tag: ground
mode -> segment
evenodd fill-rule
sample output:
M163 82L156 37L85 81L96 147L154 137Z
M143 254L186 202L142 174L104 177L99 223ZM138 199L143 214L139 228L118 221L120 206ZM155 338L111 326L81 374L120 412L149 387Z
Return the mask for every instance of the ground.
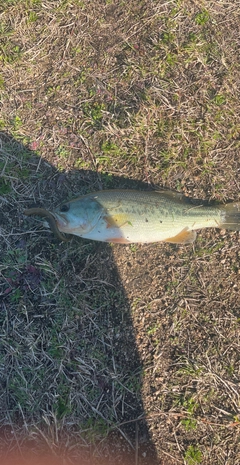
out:
M58 242L41 218L24 216L24 209L35 205L51 209L74 196L102 189L119 188L152 189L162 187L177 190L192 198L218 203L239 200L239 128L239 4L235 1L177 1L45 0L0 0L1 31L0 70L1 111L0 192L0 230L1 236L0 277L1 333L0 350L1 394L0 398L1 462L16 452L23 460L29 455L31 464L41 456L54 455L58 463L80 464L167 465L235 465L240 462L240 376L239 355L240 351L239 232L210 229L199 231L194 245L155 244L113 245L74 238L68 243Z

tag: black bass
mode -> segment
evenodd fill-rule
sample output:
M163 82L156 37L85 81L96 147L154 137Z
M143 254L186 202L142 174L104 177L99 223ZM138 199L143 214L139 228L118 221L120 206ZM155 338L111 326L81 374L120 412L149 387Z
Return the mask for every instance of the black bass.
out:
M181 244L192 243L196 237L195 230L212 227L240 231L240 202L229 203L225 205L213 206L194 205L191 200L178 193L170 191L153 191L119 190L105 190L82 196L67 202L52 212L57 227L60 232L79 236L85 238L100 241L118 243L146 243L162 241Z

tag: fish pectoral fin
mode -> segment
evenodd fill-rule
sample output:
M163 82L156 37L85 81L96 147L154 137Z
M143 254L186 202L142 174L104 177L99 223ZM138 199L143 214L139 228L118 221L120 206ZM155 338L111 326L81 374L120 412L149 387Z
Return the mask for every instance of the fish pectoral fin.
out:
M124 214L117 214L110 216L105 215L103 218L105 221L107 229L114 227L116 228L120 228L127 225L131 225L132 227L132 223L128 220L128 217Z
M106 225L107 228L111 228L116 226L116 222L113 217L105 215L104 217L103 215L103 220L105 221Z
M176 236L165 239L164 242L174 243L181 244L185 244L192 243L195 241L196 237L196 232L191 230L190 230L186 227L179 233Z

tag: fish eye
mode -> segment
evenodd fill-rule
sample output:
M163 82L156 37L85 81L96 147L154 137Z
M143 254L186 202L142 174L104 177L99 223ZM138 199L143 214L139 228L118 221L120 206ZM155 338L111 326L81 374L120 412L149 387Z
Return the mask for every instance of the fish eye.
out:
M60 212L65 212L69 211L69 207L70 208L68 204L63 204L60 208Z

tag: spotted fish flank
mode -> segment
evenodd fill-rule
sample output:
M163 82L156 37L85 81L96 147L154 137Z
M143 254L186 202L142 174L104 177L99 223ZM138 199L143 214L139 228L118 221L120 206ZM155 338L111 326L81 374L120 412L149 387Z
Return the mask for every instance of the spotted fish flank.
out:
M186 244L194 242L196 235L195 230L212 227L240 231L240 202L230 203L225 205L213 206L196 205L189 199L178 193L170 191L148 191L126 190L105 190L79 197L64 204L51 213L55 219L58 230L63 233L76 235L84 238L106 242L121 243L146 243L162 241L173 243Z

